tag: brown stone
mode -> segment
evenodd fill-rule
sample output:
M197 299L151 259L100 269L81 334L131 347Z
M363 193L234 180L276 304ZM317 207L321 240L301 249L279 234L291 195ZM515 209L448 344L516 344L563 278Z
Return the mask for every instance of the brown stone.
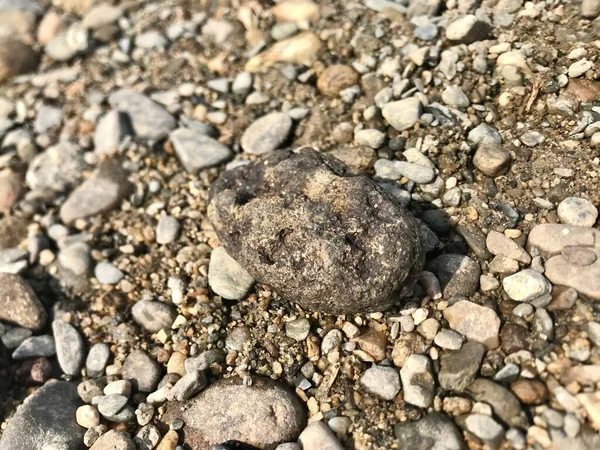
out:
M33 71L37 66L39 62L39 55L29 46L17 40L4 40L0 42L0 84L15 76Z
M524 326L513 323L507 323L502 329L500 334L501 340L501 348L507 355L521 350L525 350L529 349L529 344L527 340L529 336L529 331Z
M9 169L0 172L0 210L10 208L21 198L25 191L23 176L20 174L16 173Z
M4 273L0 273L0 320L10 322L26 328L35 329L39 329L45 325L47 318L47 314L44 307L33 290L26 281L17 275Z
M320 74L317 81L317 87L322 94L329 97L336 97L344 89L357 84L359 79L358 74L349 66L337 64L329 67Z
M376 157L376 151L370 148L361 146L362 147L343 147L337 148L329 153L339 159L347 165L351 173L358 174L366 172L372 168L377 158Z
M519 379L511 384L511 389L521 402L527 405L539 405L545 402L548 397L548 390L545 384L539 380Z
M590 103L596 100L596 99L600 94L600 82L584 78L570 78L565 93L570 96L581 102Z
M174 430L169 430L162 439L156 448L156 450L174 450L177 446L179 438L178 433Z
M377 361L383 361L386 357L387 338L385 334L371 328L363 334L353 339L362 350L369 354Z
M392 352L392 359L395 365L402 368L410 356L415 353L424 353L426 349L425 339L420 335L416 333L400 333L394 345Z

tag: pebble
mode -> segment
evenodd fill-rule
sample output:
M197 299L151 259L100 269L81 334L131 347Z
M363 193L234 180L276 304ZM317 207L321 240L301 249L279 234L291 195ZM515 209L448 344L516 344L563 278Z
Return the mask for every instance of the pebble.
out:
M434 339L434 343L438 346L444 349L451 350L457 350L461 348L463 343L463 336L460 334L452 330L443 329L437 333Z
M298 438L298 442L302 447L304 449L339 450L343 450L344 448L329 427L321 421L316 421L307 426L302 432Z
M147 97L132 90L128 89L122 89L110 94L108 101L113 109L126 113L130 119L132 125L136 135L140 138L155 141L165 138L171 130L175 128L176 122L173 116L162 107Z
M481 275L480 278L480 288L483 292L487 292L492 291L496 289L500 286L500 282L493 276L489 275Z
M58 144L50 147L33 158L26 173L26 183L33 190L62 192L67 190L80 180L83 172L87 166L84 161L83 156L79 148L75 145L68 142L62 142Z
M136 434L134 438L134 442L138 450L153 450L158 444L161 438L161 435L158 429L154 425L148 424L141 428Z
M100 415L96 407L91 405L85 405L78 408L76 412L76 420L79 425L87 429L100 425Z
M488 403L492 408L494 413L504 422L511 426L522 428L526 428L528 422L522 410L519 400L508 390L502 386L490 380L483 378L478 378L467 387L467 391L476 401Z
M170 329L177 316L177 312L173 306L159 301L147 300L138 301L132 308L131 311L134 321L151 333L156 333L163 329Z
M338 97L341 91L357 84L359 80L358 74L352 67L345 65L338 64L327 67L319 76L317 80L317 87L322 94L328 97Z
M131 439L128 434L121 431L114 430L110 430L99 437L89 450L137 450L135 444Z
M150 30L148 31L137 35L135 39L135 43L138 48L149 50L158 50L166 48L168 44L168 40L163 34L158 31L154 30Z
M490 140L486 140L480 143L473 157L473 165L484 174L490 177L495 177L503 174L507 172L509 168L511 160L510 153L502 146L494 143Z
M101 3L90 10L84 17L82 23L82 27L89 29L96 30L116 22L123 14L123 10L120 8Z
M49 357L56 354L56 349L54 339L52 336L46 335L40 336L33 336L26 339L20 344L12 354L12 358L16 360L27 359L35 357Z
M296 340L297 341L304 341L308 336L310 332L310 322L305 318L299 318L285 323L285 332L286 336Z
M152 392L159 383L162 371L158 363L144 351L140 350L135 350L127 356L124 362L122 370L122 378L131 381L133 388L138 391L145 392Z
M500 345L499 338L500 320L495 311L487 307L478 305L468 300L460 300L443 311L444 318L448 321L450 328L465 336L467 339L476 341L485 345L489 349L495 349Z
M451 107L458 108L465 108L470 105L470 101L464 92L459 86L455 85L449 85L442 91L441 96L443 102L447 105Z
M494 375L494 381L503 382L510 382L515 381L518 377L520 373L520 369L518 365L510 363L512 364L507 364Z
M60 320L53 320L52 327L55 344L57 358L62 371L67 375L75 376L79 375L84 362L85 355L85 344L83 339L79 332L74 327L68 323Z
M540 273L531 269L526 269L503 279L503 288L512 300L523 302L528 302L551 292L552 286L548 280Z
M449 391L462 392L475 380L481 366L486 350L484 345L475 341L467 341L458 351L446 351L442 353L441 360L441 366L438 375L438 380L441 387Z
M586 18L593 19L600 16L600 1L596 0L583 0L581 4L581 15Z
M167 393L166 398L170 401L185 401L192 397L206 387L208 383L205 375L203 371L195 371L184 375Z
M0 320L18 325L18 326L35 330L43 327L47 320L47 313L34 291L24 279L17 275L4 273L0 273Z
M486 442L499 443L504 434L504 428L489 416L481 414L470 414L465 420L465 425L468 431L474 434L478 438Z
M128 195L132 187L128 179L128 174L117 161L110 159L99 164L97 168L86 181L73 191L62 205L60 209L60 217L64 224L70 224L78 219L84 218L109 211L120 205L122 199Z
M318 5L311 0L284 0L286 1L279 2L270 10L278 22L287 22L314 21L318 20L320 14Z
M518 397L520 401L526 405L540 405L547 401L548 394L548 390L543 382L538 380L520 379L511 383L511 391Z
M118 150L123 139L131 132L126 113L112 110L103 117L99 121L94 134L94 149L96 153L110 155L114 153Z
M491 24L479 19L474 15L469 14L461 17L449 24L446 30L446 37L447 39L456 43L469 44L478 41L486 39L491 31Z
M364 372L360 379L361 386L368 392L385 400L393 400L400 390L401 387L400 376L397 370L393 368L384 366L373 365L373 366Z
M30 329L19 327L14 327L4 333L1 338L3 344L7 349L12 350L18 347L24 340L28 338L32 335L32 331Z
M486 239L486 244L487 248L493 255L505 257L519 262L528 265L530 264L532 260L530 255L523 248L510 238L501 233L491 230Z
M241 145L245 152L251 154L260 155L275 150L281 146L287 139L292 127L292 120L287 113L283 113L275 112L262 117L251 124L245 131L241 139Z
M376 149L380 147L384 144L386 138L385 134L378 130L374 129L364 129L356 132L354 138L357 143L361 145L364 145L370 148Z
M36 119L34 123L34 131L39 134L41 134L58 127L61 125L63 118L63 113L61 108L47 105L42 105L37 112Z
M395 161L394 164L394 168L397 173L408 178L409 180L413 181L418 184L426 184L431 182L435 177L435 172L429 167L422 165L408 162L400 161Z
M432 450L467 450L462 434L457 428L453 421L447 415L437 412L433 412L416 421L407 421L394 425L394 433L397 439L399 449L421 449L428 448Z
M239 326L230 330L225 341L225 345L228 350L233 351L243 351L246 346L251 340L252 336L249 328L245 326Z
M234 155L231 149L209 136L194 129L185 128L181 128L172 132L169 136L179 160L187 172L195 174L201 170L220 165L231 159Z
M413 354L408 359L400 371L401 378L404 394L404 401L417 407L426 408L432 404L435 394L435 382L430 359L423 355Z
M0 46L0 84L17 75L28 73L36 69L39 61L39 55L33 48L17 40L4 40Z
M231 87L232 93L241 97L245 97L251 92L252 88L253 78L251 73L247 72L240 72L235 77Z
M128 398L122 395L116 394L110 394L101 397L98 401L98 410L103 416L108 417L114 416L118 414L127 404Z
M423 112L423 104L416 98L412 97L406 99L388 103L383 106L382 111L383 116L392 127L399 131L403 131L413 127L419 120Z
M132 392L132 387L131 383L127 380L117 380L107 384L104 388L103 392L106 396L115 394L123 396L129 398Z
M178 450L177 444L179 440L178 433L174 430L169 430L164 436L155 450Z
M96 278L100 284L109 285L113 285L117 284L120 280L124 278L124 274L116 267L112 263L106 262L101 262L96 265L94 270L94 274Z
M219 363L223 362L225 359L225 355L223 351L218 349L212 349L203 352L199 355L195 357L190 357L186 359L184 363L185 369L187 373L193 372L199 370L205 370L209 369L212 364Z
M487 124L483 123L472 129L469 133L467 137L468 141L477 146L484 142L488 142L495 145L500 146L502 143L502 138L499 132L494 128Z
M26 386L39 385L43 384L50 379L53 371L52 364L47 358L35 358L37 359L28 360L22 363L15 372L15 378L18 383Z
M570 78L576 78L586 73L586 72L594 67L594 63L586 58L582 58L582 59L571 64L568 69L568 74Z
M438 257L427 266L428 270L434 273L437 277L442 288L444 297L449 298L459 295L470 296L474 294L478 288L481 271L479 264L467 256L452 254L446 254Z
M224 247L218 247L212 251L209 264L208 279L211 289L217 294L227 299L234 300L238 300L244 298L253 285L254 280L243 267L228 254Z
M9 169L0 171L0 209L8 209L14 206L21 198L25 192L24 180L21 174L19 174Z
M159 220L156 231L156 241L158 244L165 245L175 242L178 238L181 230L181 225L178 220L174 217L169 215L163 215Z
M568 197L558 204L557 214L561 222L568 225L591 227L595 225L598 215L598 210L589 200L575 197Z

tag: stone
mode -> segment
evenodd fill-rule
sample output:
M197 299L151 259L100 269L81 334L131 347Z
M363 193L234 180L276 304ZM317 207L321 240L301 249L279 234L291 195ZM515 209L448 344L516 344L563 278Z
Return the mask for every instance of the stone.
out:
M10 209L12 207L21 199L25 192L24 180L22 175L11 170L11 169L0 171L0 210Z
M597 0L583 0L581 4L581 15L586 18L593 19L600 15L600 2Z
M166 398L170 401L185 401L192 397L206 387L208 383L204 372L200 371L196 371L194 372L188 373L183 376L177 382L167 393Z
M577 395L577 399L586 411L588 418L592 425L596 430L600 428L600 396L597 391L594 393L582 393Z
M590 70L594 67L594 63L586 58L582 58L582 59L575 62L570 65L568 69L568 74L570 78L575 78L580 76L584 74L589 70Z
M94 149L96 153L110 155L116 153L119 148L122 141L125 137L131 134L131 126L129 122L128 117L125 113L113 110L107 113L99 122L94 133Z
M177 312L173 306L164 302L148 300L140 300L132 308L131 312L134 320L145 329L152 333L156 333L165 328L169 329L177 316Z
M166 245L176 241L180 235L181 225L175 217L168 215L163 215L159 220L156 231L156 242L162 245Z
M538 380L522 379L524 378L511 382L511 390L519 399L524 405L540 405L546 402L548 398L548 390L543 382Z
M162 419L166 424L175 419L182 419L185 424L185 443L194 448L205 448L230 440L239 440L249 445L267 450L273 450L281 443L295 441L306 423L306 413L303 405L292 391L285 385L264 377L252 376L251 383L246 384L239 378L222 379L211 385L195 397L185 402L168 402ZM253 412L250 416L247 411Z
M556 224L542 224L534 227L529 234L526 248L530 251L534 248L538 250L546 258L560 254L563 248L568 246L579 247L595 247L600 240L600 231L593 228L570 225Z
M100 415L96 407L89 405L85 405L78 408L76 412L76 420L79 425L87 429L100 425Z
M565 386L575 381L580 384L587 386L592 386L600 381L600 365L596 364L587 365L573 366L565 370L562 374L560 380Z
M131 381L133 388L138 391L145 392L151 392L155 389L159 382L162 374L162 370L159 364L145 352L141 350L135 350L127 356L124 362L122 370L122 375L123 379Z
M310 67L317 60L322 48L322 43L318 36L311 32L304 32L295 36L278 42L266 50L251 58L245 65L245 70L252 73L263 71L279 62L304 65Z
M303 430L298 439L298 443L305 449L334 450L343 450L344 448L329 427L321 421L317 421L311 423Z
M351 86L358 84L359 79L358 75L352 67L340 64L336 64L328 67L320 74L317 80L317 87L322 94L328 97L337 97L341 91Z
M260 118L252 123L244 132L241 139L241 145L245 152L256 155L261 155L277 149L287 140L292 127L292 120L287 113L274 112Z
M460 349L456 351L446 351L442 353L441 362L441 366L438 375L438 380L441 387L446 390L458 392L463 392L476 378L482 363L486 350L484 345L475 341L469 341L462 345Z
M310 322L305 318L299 318L285 323L285 332L286 336L291 338L297 341L304 341L308 336L310 332Z
M62 142L58 144L50 147L33 158L26 173L26 183L32 190L64 192L69 189L81 179L83 171L88 167L83 158L83 154L77 146L68 142Z
M488 403L493 408L493 412L503 421L511 426L525 428L528 424L527 418L522 410L519 400L510 391L498 384L490 380L482 378L478 378L467 387L467 392L471 394L476 401Z
M98 377L102 376L107 365L110 357L110 350L107 344L101 343L97 343L92 346L89 351L87 357L85 365L86 369L87 375L91 377Z
M254 278L235 260L228 254L224 247L218 247L212 251L209 266L208 280L211 288L214 292L229 300L238 300L244 298L254 283Z
M319 6L311 0L286 0L276 4L271 10L272 13L278 22L316 21L319 17Z
M63 115L62 108L46 105L42 105L37 112L36 119L34 123L34 131L39 134L41 134L57 128L61 125L63 119Z
M94 7L87 13L83 19L82 24L83 27L89 29L96 30L116 22L123 14L123 9L102 3Z
M55 443L63 443L68 449L81 450L85 448L82 444L84 429L79 426L76 421L76 411L82 404L74 384L62 381L47 383L29 396L8 422L0 439L0 447L4 450L42 450Z
M422 408L427 408L432 404L435 394L435 382L430 359L424 355L413 354L408 359L400 371L401 378L404 394L404 401L412 405Z
M501 233L491 230L486 239L486 245L488 249L493 255L505 257L527 265L531 264L531 257L523 248L510 238Z
M424 416L423 418L417 421L408 421L394 425L394 433L398 441L399 448L404 449L452 450L466 450L467 446L464 442L462 434L457 428L453 421L445 414L437 412L433 412Z
M487 307L478 305L467 300L460 300L443 311L444 318L448 321L450 328L465 336L467 339L476 341L482 343L489 349L495 349L500 345L499 336L500 320L495 311Z
M460 86L454 85L449 85L442 91L441 96L443 102L447 105L451 107L458 108L466 108L470 105L470 101Z
M252 336L249 328L245 326L239 326L230 330L225 341L225 345L228 350L240 352L244 350L247 345L251 340Z
M37 68L39 61L39 55L32 47L18 40L8 39L0 41L0 83L3 83L15 76L31 72Z
M496 289L500 286L500 282L493 276L489 275L481 275L480 278L480 287L483 292L488 292Z
M0 320L18 325L18 326L35 330L42 328L46 324L47 318L47 313L34 291L24 279L17 275L4 273L0 273Z
M503 147L488 140L481 143L478 147L473 157L473 165L485 175L491 177L495 177L506 173L510 167L511 157L509 152Z
M27 359L35 357L49 357L56 354L56 349L54 339L52 336L46 335L40 336L33 336L26 339L20 344L12 354L12 358L16 360Z
M467 256L452 254L446 254L438 257L428 264L427 268L436 275L442 288L444 297L449 298L455 296L462 295L467 297L472 295L477 291L479 284L479 278L481 274L481 270L479 264Z
M161 106L145 96L129 89L121 89L111 94L108 100L112 108L127 114L131 122L134 132L139 138L153 141L157 141L166 137L171 130L175 128L176 124L174 117Z
M529 332L527 328L521 325L514 323L508 323L503 326L501 334L501 349L508 355L523 350L529 350L529 345L528 340L529 336Z
M395 303L398 295L407 286L411 285L422 268L423 254L418 223L406 210L377 186L370 178L362 176L345 177L346 167L334 157L306 148L296 153L285 151L274 152L253 163L225 172L213 185L210 193L209 216L220 239L229 254L245 268L255 280L271 286L286 300L295 302L308 309L333 314L380 311ZM376 204L376 215L372 210Z
M187 373L190 373L199 370L205 370L209 369L212 364L219 363L225 361L225 355L223 351L218 349L212 349L206 351L195 357L191 357L186 359L184 363L185 369Z
M418 334L410 332L401 332L394 345L392 352L392 359L395 365L399 367L402 367L413 353L424 353L427 348L424 338ZM414 328L414 324L411 317L412 328Z
M353 341L357 343L360 348L374 358L375 361L383 361L386 357L387 338L385 334L370 327L365 333L354 338Z
M85 344L83 339L79 332L74 327L68 323L60 320L53 320L52 326L58 362L63 372L68 375L75 376L79 375L85 356Z
M178 432L172 429L171 428L164 436L155 450L176 450L177 445L179 440Z
M385 140L385 134L378 130L374 129L365 129L356 131L354 139L358 144L366 146L370 148L376 149L380 147L384 144Z
M121 431L114 430L110 430L97 439L90 449L91 450L137 450L135 443L131 439L128 434Z
M496 129L485 123L483 123L472 129L469 133L467 137L468 141L477 146L484 142L489 142L490 144L500 146L502 143L502 138L500 134Z
M431 182L435 177L435 172L429 167L424 166L419 164L401 161L396 161L394 164L394 169L402 176L404 176L418 184L426 184Z
M399 131L403 131L413 127L419 120L423 112L423 104L416 98L412 97L407 99L386 103L382 109L382 115L393 128Z
M38 26L37 36L37 40L40 45L45 46L56 36L61 33L65 31L65 24L62 19L62 16L56 12L52 11L48 11L44 16L40 22Z
M7 349L12 350L18 347L24 340L28 338L32 335L32 331L29 329L15 326L6 331L1 337L2 342Z
M560 220L563 224L587 227L592 227L596 222L598 215L598 210L589 200L575 197L567 197L558 205L557 214Z
M528 302L551 292L552 286L548 280L540 273L531 269L526 269L503 279L503 288L512 300L523 302Z
M449 24L446 30L446 38L455 43L470 44L474 42L486 39L488 37L491 30L491 25L487 22L479 19L474 15L469 14L461 17Z
M478 438L486 442L499 443L504 435L504 428L489 416L482 414L470 414L465 420L465 426L468 431L472 433Z
M452 330L443 329L437 333L434 339L434 343L438 346L444 349L451 350L458 350L462 347L463 341L463 336L460 334Z
M108 212L117 207L121 202L132 190L132 186L128 179L128 174L117 161L110 159L99 164L97 168L86 181L73 191L62 205L60 209L60 217L64 224L70 224L76 220Z
M106 262L101 262L96 265L94 270L94 274L96 278L100 284L109 285L114 285L118 283L124 276L123 272L122 272L116 267L112 263Z
M51 362L46 358L36 358L36 359L24 361L15 372L15 378L18 383L26 386L39 385L43 384L50 379L53 370Z
M365 390L367 392L385 400L393 400L400 390L401 386L400 376L397 370L391 367L374 365L366 370L360 378L360 384Z
M155 449L161 438L160 432L154 425L148 424L139 429L134 439L134 442L138 450L151 450Z
M213 138L194 129L186 128L181 128L172 132L169 137L172 143L178 158L186 171L190 173L197 173L201 170L220 165L232 158L234 154L228 146L222 144Z
M103 416L108 417L113 416L120 412L127 404L128 398L122 395L118 394L110 394L101 397L98 401L98 410Z

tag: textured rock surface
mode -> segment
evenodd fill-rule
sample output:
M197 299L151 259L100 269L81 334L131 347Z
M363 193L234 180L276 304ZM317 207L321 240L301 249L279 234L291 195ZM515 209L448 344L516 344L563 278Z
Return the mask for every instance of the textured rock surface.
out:
M306 415L303 405L295 395L283 385L266 378L253 377L251 386L244 386L240 378L223 379L210 386L199 395L186 402L170 402L162 419L167 423L177 417L185 422L185 442L194 448L204 449L229 440L238 440L265 450L274 450L278 444L296 440L306 423Z
M22 327L36 329L43 327L47 319L47 313L34 292L25 280L16 275L0 273L0 320L14 323Z
M288 151L275 152L254 163L227 172L212 186L209 216L226 250L257 280L272 286L286 299L311 309L335 314L381 310L395 303L405 286L410 285L422 268L423 256L418 225L411 215L368 178L360 176L345 177L347 168L341 161L310 149L304 149L295 154Z

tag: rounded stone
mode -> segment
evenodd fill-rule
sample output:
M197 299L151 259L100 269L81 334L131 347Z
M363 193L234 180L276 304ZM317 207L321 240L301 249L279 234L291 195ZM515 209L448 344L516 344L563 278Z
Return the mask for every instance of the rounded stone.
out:
M305 308L331 314L342 314L382 310L396 303L405 288L412 285L423 266L423 254L419 225L406 209L366 176L348 176L346 166L336 158L305 147L297 153L289 151L274 152L253 163L225 172L213 185L210 195L209 216L224 247L255 279L272 287L285 299L298 303Z
M287 113L274 112L260 118L251 124L245 131L241 139L241 145L245 152L250 154L261 155L277 149L285 142L292 128L292 120Z
M358 75L352 67L340 64L336 64L329 67L320 74L317 80L317 87L322 94L329 97L336 97L344 89L357 84L358 82Z
M176 318L177 314L173 306L159 301L142 300L136 303L131 310L133 318L136 322L149 332L155 333L164 328L170 328Z
M122 378L131 381L132 385L136 390L144 392L152 392L156 387L160 380L162 372L161 368L155 360L142 350L134 350L125 360L122 370Z
M473 163L476 168L486 175L491 177L495 177L504 173L508 170L511 160L510 153L501 146L489 141L485 141L479 145L475 154L473 157Z
M565 224L582 226L587 227L592 227L596 222L598 215L598 210L589 200L575 197L568 197L560 203L557 209L557 214L561 222Z
M185 443L194 448L205 448L231 440L238 440L252 446L267 450L274 450L279 444L296 440L306 423L306 412L303 405L293 392L286 386L266 378L252 377L252 383L246 386L240 378L223 379L210 386L196 397L184 402L168 402L162 419L165 424L180 418L185 424Z

